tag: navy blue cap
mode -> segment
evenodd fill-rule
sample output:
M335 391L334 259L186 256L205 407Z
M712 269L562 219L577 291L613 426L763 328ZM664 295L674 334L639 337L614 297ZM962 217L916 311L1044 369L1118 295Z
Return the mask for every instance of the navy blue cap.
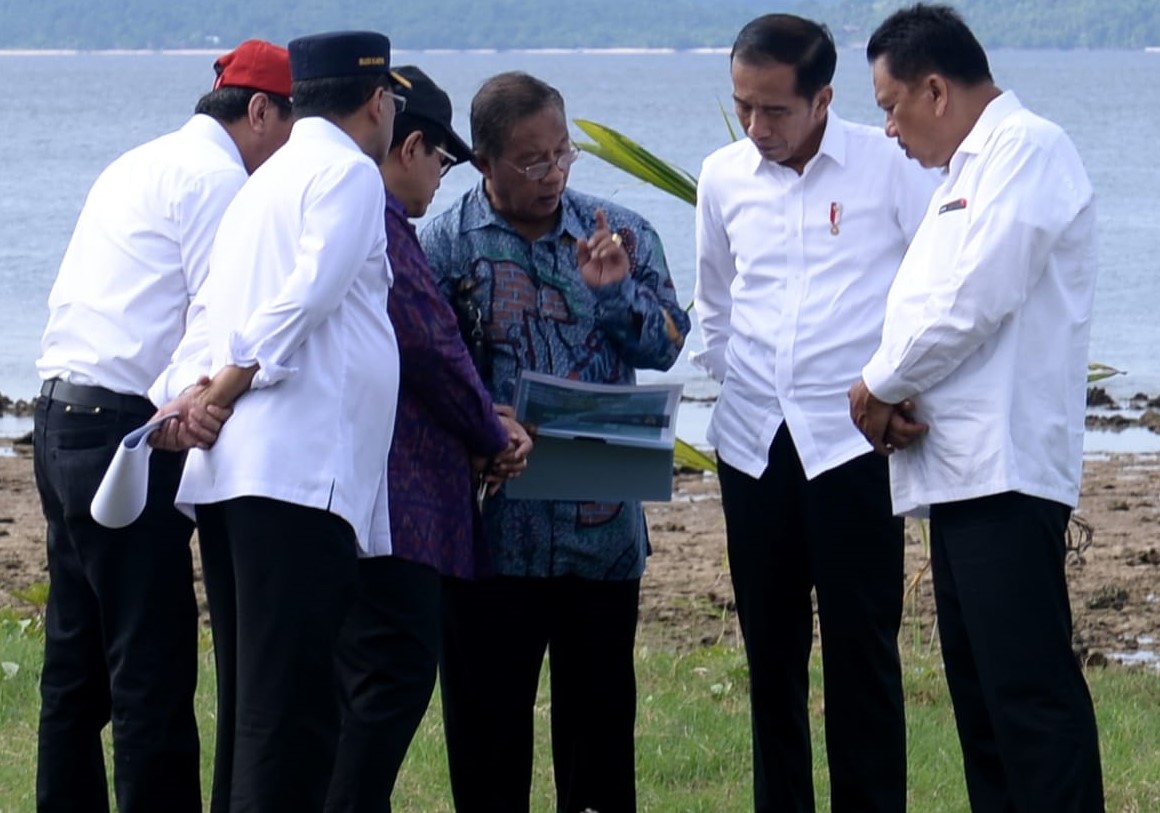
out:
M387 36L380 33L367 31L345 31L306 36L291 41L288 46L292 78L294 82L315 79L353 77L390 73L394 82L399 82L399 77L390 71L390 42Z

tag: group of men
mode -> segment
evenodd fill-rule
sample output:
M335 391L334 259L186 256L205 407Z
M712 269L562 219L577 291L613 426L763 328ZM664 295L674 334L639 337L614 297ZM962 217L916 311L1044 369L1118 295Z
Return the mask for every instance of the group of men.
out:
M671 367L689 332L655 231L637 214L566 187L576 151L558 90L519 71L488 78L471 102L471 146L453 131L450 97L417 67L393 67L385 35L344 32L300 38L286 48L250 40L216 62L217 79L184 128L122 155L93 184L51 293L34 438L36 475L47 521L50 580L36 786L41 811L108 809L100 731L112 721L116 805L126 811L200 811L199 742L192 709L198 637L189 542L196 521L218 673L212 811L388 811L397 772L439 677L453 796L459 813L529 810L535 694L545 653L550 657L553 766L560 813L635 811L635 629L649 536L640 504L507 499L503 483L523 470L533 442L509 409L522 370L602 383L633 383L636 369ZM734 102L747 137L706 158L697 197L697 307L706 346L698 361L723 384L708 435L717 450L732 578L750 669L756 811L814 810L807 694L815 592L822 638L832 810L901 812L907 806L905 725L897 639L902 606L902 514L929 511L940 631L974 811L1102 811L1098 747L1091 701L1072 651L1063 557L1065 524L1078 496L1084 372L1094 278L1092 189L1068 137L994 86L982 47L950 8L919 5L889 17L866 49L887 132L843 121L830 108L837 49L825 27L793 15L764 15L743 28L730 55ZM154 437L146 509L128 528L106 529L92 519L88 506L122 436L159 412L177 414ZM408 220L424 215L445 172L468 162L482 180L418 234Z

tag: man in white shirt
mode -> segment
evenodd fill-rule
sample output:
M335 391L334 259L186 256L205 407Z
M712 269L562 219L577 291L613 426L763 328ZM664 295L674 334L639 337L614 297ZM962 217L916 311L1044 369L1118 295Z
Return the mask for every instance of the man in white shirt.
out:
M936 182L932 175L907 162L878 130L841 120L830 108L837 50L823 25L791 15L773 14L755 19L743 28L732 47L731 70L735 108L748 137L718 151L705 160L698 188L696 305L706 349L696 360L722 383L708 435L717 450L731 572L751 676L756 811L813 811L812 756L807 706L813 626L811 589L816 590L823 648L827 749L834 812L904 811L906 802L905 724L897 637L903 608L902 524L890 511L887 466L848 422L845 393L879 340L887 290Z
M183 335L187 308L206 276L211 244L224 210L248 176L290 135L290 74L287 50L253 39L217 60L215 88L197 103L195 114L181 129L125 153L103 171L88 194L49 298L50 313L37 366L44 382L35 417L35 474L47 524L47 553L51 589L47 609L38 750L37 798L40 810L106 811L109 803L100 731L112 721L116 803L120 811L201 811L198 738L193 710L197 665L197 617L189 543L193 525L173 507L183 457L160 451L151 458L147 506L138 521L117 531L97 525L88 507L122 436L150 418L157 408L145 395Z
M339 726L334 651L340 625L355 594L357 552L388 553L390 540L370 534L372 514L386 518L384 477L396 403L399 369L395 335L386 314L390 278L383 218L385 195L379 167L390 145L396 104L405 101L392 93L389 39L375 32L345 32L300 38L289 43L296 120L288 144L244 185L227 211L213 246L210 272L199 298L205 330L187 342L205 342L212 379L198 401L234 410L213 447L191 449L177 496L178 506L195 507L217 663L218 715L212 810L321 810L334 761Z
M944 175L889 294L882 342L850 393L850 415L872 443L890 457L894 509L900 513L930 512L933 575L941 644L961 742L971 806L974 811L1089 813L1104 810L1096 724L1089 692L1071 647L1072 624L1064 569L1066 526L1078 498L1082 467L1087 353L1096 273L1094 193L1074 145L1060 127L1027 111L1013 94L995 87L985 53L963 21L949 7L920 5L897 12L883 23L867 44L877 102L886 113L886 132L923 166L944 168ZM895 404L913 401L913 418L930 427L926 435L910 436Z

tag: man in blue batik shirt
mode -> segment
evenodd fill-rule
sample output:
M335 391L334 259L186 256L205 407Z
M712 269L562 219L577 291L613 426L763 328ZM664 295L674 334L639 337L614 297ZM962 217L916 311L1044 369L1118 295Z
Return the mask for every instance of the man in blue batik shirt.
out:
M528 811L532 758L532 718L540 667L547 648L551 664L553 758L559 810L635 811L634 749L635 685L633 654L640 580L648 551L647 528L639 502L597 503L505 499L502 489L484 505L484 516L495 577L477 580L447 579L444 594L444 645L441 678L452 786L457 811ZM484 181L423 230L421 242L445 295L480 328L476 358L494 401L510 405L520 371L528 370L587 382L633 384L637 368L667 369L677 360L690 324L677 301L658 236L642 217L610 203L566 189L569 168L579 155L568 134L563 100L557 90L524 73L505 73L488 80L472 100L471 124L476 162Z

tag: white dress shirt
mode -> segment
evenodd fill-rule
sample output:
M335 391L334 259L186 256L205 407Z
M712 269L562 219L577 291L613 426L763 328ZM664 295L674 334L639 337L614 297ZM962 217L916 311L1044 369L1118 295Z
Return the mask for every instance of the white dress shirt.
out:
M867 452L872 449L850 421L846 394L879 341L887 291L937 182L937 174L920 169L878 129L846 122L830 111L818 152L801 173L764 159L748 138L717 150L704 161L699 181L696 217L697 275L695 302L706 350L693 359L723 385L706 434L723 461L757 479L765 471L771 442L784 419L809 479Z
M123 394L144 395L167 364L183 333L188 305L206 277L214 235L225 209L248 177L238 149L226 130L210 116L195 115L179 130L135 148L119 157L101 173L88 194L49 298L50 313L37 366L41 379L61 378L76 384L100 386Z
M330 511L350 522L365 552L376 498L385 501L384 473L394 421L399 371L396 339L385 309L391 273L386 259L385 194L380 171L348 135L325 119L312 117L295 122L289 141L252 176L227 211L214 244L210 273L198 298L205 306L205 332L213 372L227 365L260 366L250 390L239 398L212 449L190 451L176 502L182 508L247 496L259 496Z
M1082 463L1087 357L1096 272L1094 193L1075 147L1060 127L1028 112L1011 92L993 99L951 159L944 182L936 192L889 295L882 344L862 372L872 394L890 403L915 398L918 418L931 426L927 436L891 457L891 482L895 512L921 514L928 505L1014 491L1074 506L1078 499Z

